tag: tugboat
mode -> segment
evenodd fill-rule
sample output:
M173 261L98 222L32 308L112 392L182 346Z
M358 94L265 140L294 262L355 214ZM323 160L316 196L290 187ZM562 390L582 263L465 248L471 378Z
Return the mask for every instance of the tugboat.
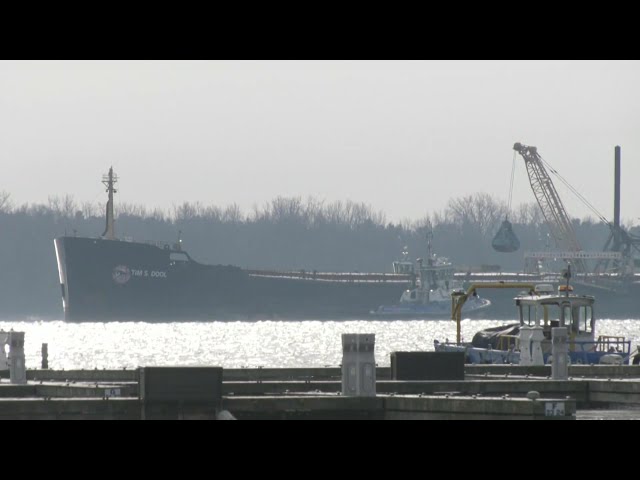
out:
M395 274L411 275L414 280L413 285L402 293L398 304L390 305L382 305L370 312L371 315L385 317L440 317L449 315L451 307L451 294L462 288L462 281L454 279L454 267L448 258L438 256L432 252L432 232L428 232L427 237L427 247L428 253L426 265L422 258L417 259L418 272L416 276L414 265L408 258L408 252L406 246L403 252L403 260L393 262L393 269ZM490 306L491 302L487 299L474 295L463 306L462 313L468 314Z
M596 364L600 363L619 364L628 363L632 355L630 341L621 336L596 336L595 296L572 294L573 289L569 284L571 270L570 265L564 274L566 284L559 286L557 293L551 284L532 285L528 291L516 296L515 301L519 316L518 322L482 330L475 334L471 343L460 342L460 310L470 293L458 292L452 299L452 312L454 319L458 321L458 336L457 343L434 341L435 351L462 351L466 353L467 363L500 364L520 364L523 349L528 348L526 358L534 364L547 364L552 362L552 327L566 327L568 332L569 362L576 364ZM524 288L525 284L496 284L472 285L467 292L475 292L475 288Z

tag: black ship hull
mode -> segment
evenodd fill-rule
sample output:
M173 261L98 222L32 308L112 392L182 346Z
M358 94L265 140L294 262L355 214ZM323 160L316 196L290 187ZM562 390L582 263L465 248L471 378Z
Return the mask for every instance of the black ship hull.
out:
M390 275L375 280L357 279L329 279L311 274L294 276L278 275L245 270L229 265L204 265L193 260L185 252L143 243L80 237L61 237L54 240L66 321L121 321L134 320L157 321L180 320L239 320L259 318L366 318L371 310L382 304L396 302L409 282Z
M250 271L229 265L206 265L192 260L186 252L144 243L81 237L61 237L54 240L59 273L65 321L126 321L131 320L154 321L250 320L259 318L298 319L327 319L338 318L377 319L369 313L380 306L396 304L403 291L409 287L409 279L402 275L382 274L357 275L353 274L316 275L311 273ZM599 318L636 318L640 312L640 283L634 282L619 291L574 282L574 293L596 296ZM491 319L514 319L515 309L514 297L520 292L512 289L488 289L479 291L480 295L490 300L492 304L473 317ZM473 275L455 274L466 284L494 281L546 283L543 277L518 275L512 279L508 274ZM443 314L441 319L449 319L449 314Z

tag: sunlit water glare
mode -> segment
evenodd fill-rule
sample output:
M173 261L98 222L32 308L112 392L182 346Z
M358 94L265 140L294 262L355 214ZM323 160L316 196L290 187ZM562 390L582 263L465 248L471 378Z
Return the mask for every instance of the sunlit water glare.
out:
M130 368L158 365L216 365L228 368L249 367L310 367L337 366L342 362L341 333L375 333L375 356L379 366L388 366L390 362L389 354L394 351L433 351L433 339L455 341L456 331L455 324L452 320L334 321L261 321L146 323L142 322L72 323L36 319L0 321L0 329L25 332L25 351L27 368L39 368L41 364L41 349L43 342L48 344L49 368L57 369ZM623 320L598 320L596 335L618 335L627 337L635 348L640 338L640 319ZM470 340L475 332L484 328L505 324L503 320L475 320L463 320L461 327L463 340Z

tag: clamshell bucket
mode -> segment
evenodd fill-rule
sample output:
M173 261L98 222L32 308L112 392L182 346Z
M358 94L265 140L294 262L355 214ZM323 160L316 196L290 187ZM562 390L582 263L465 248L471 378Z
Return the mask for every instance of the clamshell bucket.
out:
M492 241L492 246L494 250L504 253L511 253L517 251L520 247L520 242L519 240L513 231L511 223L507 220L504 220L499 230Z

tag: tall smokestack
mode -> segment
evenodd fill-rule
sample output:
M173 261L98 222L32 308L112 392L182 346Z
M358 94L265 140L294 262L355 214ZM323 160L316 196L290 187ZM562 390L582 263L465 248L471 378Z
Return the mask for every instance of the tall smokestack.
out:
M621 147L616 145L615 150L615 166L614 193L614 226L616 227L616 231L620 226L620 196L621 174Z
M620 237L620 197L621 175L621 150L620 146L616 146L615 149L614 186L614 217L613 240L613 251L619 251L621 246Z

